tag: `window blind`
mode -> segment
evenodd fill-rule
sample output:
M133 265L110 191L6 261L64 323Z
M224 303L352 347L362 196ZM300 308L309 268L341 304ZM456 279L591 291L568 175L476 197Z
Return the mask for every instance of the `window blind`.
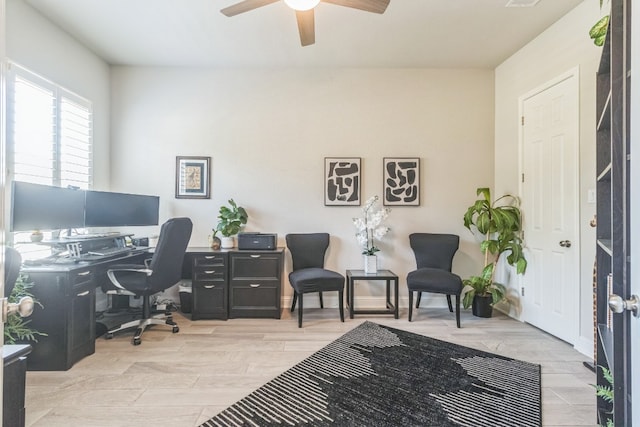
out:
M10 178L14 180L66 187L71 186L87 189L92 186L92 107L91 102L15 64L9 65L7 117L7 142L9 150L8 167Z

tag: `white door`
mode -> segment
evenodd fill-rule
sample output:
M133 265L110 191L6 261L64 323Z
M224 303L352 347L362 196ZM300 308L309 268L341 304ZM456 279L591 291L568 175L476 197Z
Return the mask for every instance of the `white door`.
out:
M521 188L524 236L527 249L528 270L522 278L523 320L574 345L579 335L579 252L578 160L579 111L578 86L578 70L576 69L521 98L522 125L522 179Z
M630 165L630 208L631 260L630 294L640 296L640 236L640 222L636 219L640 217L640 85L634 83L640 82L640 55L635 52L631 56L630 117L630 130L631 134L630 145L631 160ZM630 352L628 356L630 363L631 392L632 426L640 426L640 318L630 317ZM640 8L631 7L631 42L633 46L640 46Z

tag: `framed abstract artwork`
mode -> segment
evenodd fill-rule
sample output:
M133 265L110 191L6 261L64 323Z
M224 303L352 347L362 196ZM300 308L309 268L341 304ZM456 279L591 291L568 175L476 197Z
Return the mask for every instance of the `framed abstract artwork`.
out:
M388 206L420 206L420 158L396 158L383 158L384 179L383 188L383 205Z
M325 201L325 206L359 206L361 203L360 199L361 185L361 158L343 158L325 158L325 181L324 185Z
M210 157L196 157L176 156L176 179L175 198L193 198L210 199Z

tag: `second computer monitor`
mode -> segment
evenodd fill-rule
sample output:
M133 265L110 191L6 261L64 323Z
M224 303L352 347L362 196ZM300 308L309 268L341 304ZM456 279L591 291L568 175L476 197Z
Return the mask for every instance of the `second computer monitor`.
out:
M158 225L159 219L159 196L154 196L112 192L92 191L86 191L85 214L84 222L86 227L105 227Z

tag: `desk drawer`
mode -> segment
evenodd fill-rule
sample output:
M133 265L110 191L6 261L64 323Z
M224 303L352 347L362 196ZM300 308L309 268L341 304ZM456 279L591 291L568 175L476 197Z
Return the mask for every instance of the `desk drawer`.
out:
M281 274L282 257L278 254L252 253L246 254L234 253L231 257L231 280L248 279L246 280L257 279L263 279L280 280Z
M214 254L207 254L197 255L193 256L193 268L204 267L224 267L226 263L226 255L221 253L216 253Z
M194 268L193 273L193 282L210 281L224 281L226 274L226 269L222 266L213 266L205 268L202 267Z
M229 302L230 306L230 317L243 317L254 318L265 317L280 318L280 289L279 282L271 280L255 281L243 281L232 282L230 288Z
M194 281L192 285L192 320L205 319L227 319L227 284L223 281L212 281L196 282Z
M86 269L75 270L69 274L69 282L74 289L81 287L87 283L93 281L95 276L93 268L84 268Z

